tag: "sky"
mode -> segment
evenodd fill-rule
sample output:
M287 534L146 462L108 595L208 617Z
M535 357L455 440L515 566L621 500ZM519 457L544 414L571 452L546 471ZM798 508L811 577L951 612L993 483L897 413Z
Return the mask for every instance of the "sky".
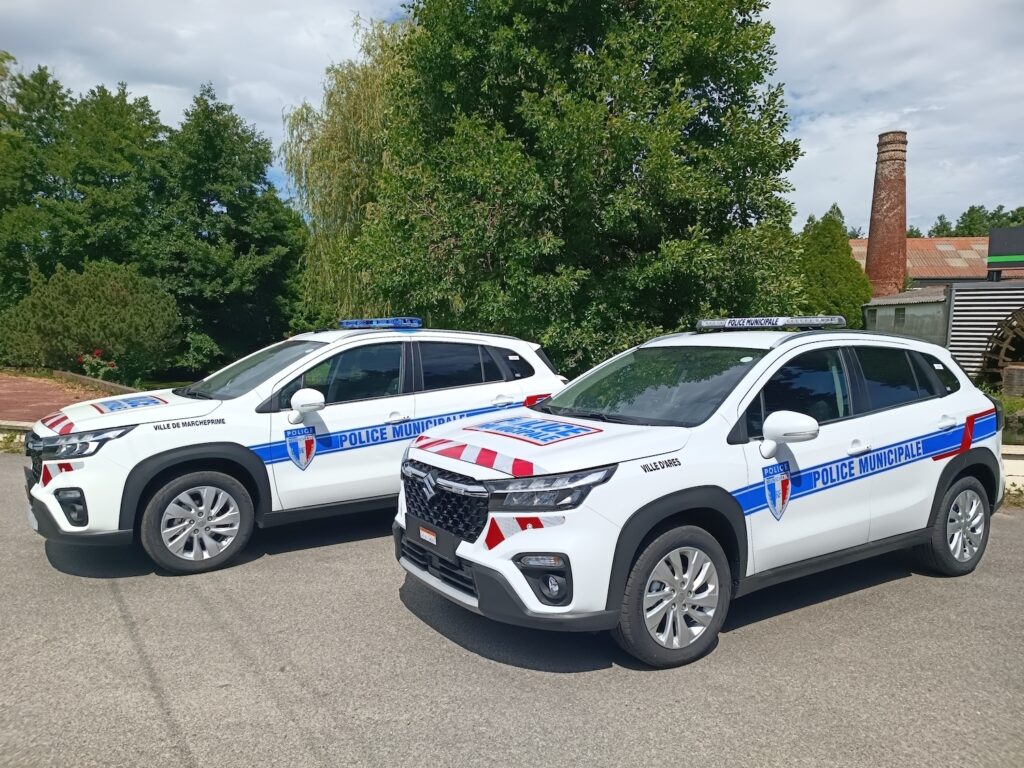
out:
M793 137L799 139L803 153L790 175L798 227L809 214L820 214L837 201L851 226L868 227L877 135L886 130L908 130L908 221L926 230L941 212L953 218L971 204L1024 206L1024 0L775 0L765 15L775 25L778 66L774 79L785 84ZM177 0L173 3L103 0L0 0L0 48L15 54L23 70L45 63L72 91L83 92L98 83L126 82L133 93L148 96L166 123L175 124L202 82L211 81L218 94L278 145L283 135L282 114L304 100L319 100L326 65L354 56L353 24L357 18L396 18L402 4L388 0ZM287 182L278 167L270 176L283 189Z

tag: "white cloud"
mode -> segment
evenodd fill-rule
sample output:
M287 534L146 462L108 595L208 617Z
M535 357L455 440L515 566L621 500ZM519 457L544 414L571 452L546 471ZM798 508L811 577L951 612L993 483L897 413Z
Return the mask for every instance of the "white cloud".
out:
M792 119L791 134L800 139L804 154L791 174L799 223L810 213L821 213L836 200L852 225L867 226L877 133L891 128L909 131L908 204L911 221L926 229L940 212L954 216L972 203L1024 205L1020 171L1024 162L1024 56L1019 55L1019 35L1024 26L1024 3L1016 0L776 0L766 15L776 25L780 80L785 83ZM282 111L307 99L319 99L326 65L354 56L353 21L357 13L366 18L391 18L401 13L401 0L260 0L178 1L174 3L64 0L0 0L0 48L10 50L26 69L45 63L68 86L79 93L98 83L126 82L134 93L148 96L167 122L175 123L202 82L212 81L219 95L278 144L282 136ZM280 185L280 171L271 174Z
M869 218L877 134L892 129L908 131L908 220L926 230L940 212L954 217L971 204L1024 206L1021 172L1024 153L1024 58L1020 54L1019 34L1024 28L1024 4L1016 0L940 0L776 0L766 16L775 24L779 66L777 78L786 84L787 101L792 117L791 134L800 140L804 154L791 174L799 225L809 213L821 214L834 201L839 203L850 224L866 227Z

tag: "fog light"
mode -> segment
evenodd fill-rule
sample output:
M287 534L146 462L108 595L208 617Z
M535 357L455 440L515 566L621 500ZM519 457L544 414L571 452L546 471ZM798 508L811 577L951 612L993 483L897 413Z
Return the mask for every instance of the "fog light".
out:
M88 512L83 492L77 488L65 488L56 490L55 496L70 524L77 527L85 526L88 522Z
M540 586L542 593L552 601L557 602L561 600L565 592L565 587L566 583L563 577L550 574L546 574L541 579Z
M525 555L520 558L522 565L529 567L552 568L560 568L564 566L564 561L562 557L558 555L548 554L538 554L534 555Z

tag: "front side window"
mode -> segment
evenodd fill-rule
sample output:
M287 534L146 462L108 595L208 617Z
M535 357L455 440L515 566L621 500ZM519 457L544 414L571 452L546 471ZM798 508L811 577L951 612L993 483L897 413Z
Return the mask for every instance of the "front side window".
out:
M398 395L402 390L402 343L388 343L362 346L344 351L320 363L306 371L283 388L280 394L280 403L282 408L288 409L292 395L301 388L311 388L323 393L326 405Z
M542 412L575 417L636 424L693 427L706 421L765 352L761 350L730 347L691 346L665 346L634 349L576 380L555 396L533 408Z
M746 420L748 437L761 437L764 420L773 412L784 410L811 416L820 423L826 423L848 417L851 412L849 388L840 352L834 348L804 353L783 365L769 380L757 397L747 409Z
M480 345L442 342L419 342L421 360L423 390L432 390L475 385L487 382L502 381L501 373L490 352Z
M856 347L856 354L862 370L867 389L871 410L877 410L897 406L931 396L930 392L919 385L918 378L912 366L908 354L903 349L880 347L865 347Z
M175 393L183 396L206 399L231 399L241 396L281 371L324 345L324 342L307 340L290 340L271 346L245 358L202 380L186 387L174 390Z

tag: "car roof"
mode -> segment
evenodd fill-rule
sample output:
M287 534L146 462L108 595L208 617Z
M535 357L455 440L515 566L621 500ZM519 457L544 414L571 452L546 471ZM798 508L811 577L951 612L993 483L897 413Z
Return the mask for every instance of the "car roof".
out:
M326 329L296 334L291 339L320 341L327 343L333 343L360 336L383 335L414 338L418 336L437 334L468 338L489 338L524 343L524 340L512 336L490 333L428 328L414 329L394 329L390 328L368 329Z
M793 342L833 341L850 343L887 342L924 350L943 350L943 348L928 342L900 335L877 332L841 329L822 329L820 330L788 331L760 330L752 331L736 331L688 332L667 335L655 338L641 345L643 347L672 346L695 346L730 347L771 350Z

